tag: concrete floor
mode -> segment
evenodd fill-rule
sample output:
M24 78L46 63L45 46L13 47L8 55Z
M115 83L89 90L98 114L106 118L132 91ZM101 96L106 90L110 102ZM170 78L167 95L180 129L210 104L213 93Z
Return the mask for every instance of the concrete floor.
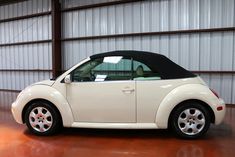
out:
M58 135L47 137L41 137L35 136L28 132L26 126L17 124L13 119L9 111L0 111L0 157L44 157L48 156L53 157L90 157L88 156L102 157L106 156L111 157L115 156L118 157L133 156L137 157L141 156L150 157L154 156L167 157L202 157L206 156L221 157L234 157L235 153L235 107L228 107L224 123L218 126L212 126L206 136L197 140L184 140L176 138L173 134L166 130L109 130L87 129L63 129Z

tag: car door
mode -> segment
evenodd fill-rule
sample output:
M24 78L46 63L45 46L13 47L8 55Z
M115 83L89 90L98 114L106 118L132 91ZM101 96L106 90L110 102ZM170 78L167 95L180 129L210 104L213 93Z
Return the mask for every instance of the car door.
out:
M136 82L136 87L137 91L136 96L137 94L136 101L137 119L137 123L155 123L156 121L156 116L157 110L160 104L167 94L177 86L177 83L174 83L173 80L162 80L162 79L159 72L152 69L149 65L145 63L140 60L140 61L133 59L133 78Z
M67 84L67 100L71 106L74 118L76 122L114 122L125 123L136 122L136 116L135 93L135 83L132 79L132 74L131 59L126 58L119 56L113 56L111 57L107 57L94 59L80 66L74 70L71 74L72 83Z

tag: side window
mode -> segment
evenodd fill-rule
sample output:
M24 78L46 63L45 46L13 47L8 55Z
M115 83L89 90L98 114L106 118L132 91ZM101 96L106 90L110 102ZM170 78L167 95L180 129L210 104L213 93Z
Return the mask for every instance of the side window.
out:
M110 57L106 57L93 60L86 63L74 70L72 74L72 78L73 82L83 82L96 81L94 82L100 81L104 81L123 80L132 80L131 59L124 58L120 56L112 56Z
M72 77L72 81L75 82L83 82L92 81L94 79L92 74L91 70L102 62L102 60L101 59L97 59L95 60L89 61L85 63L77 68L71 73Z
M158 72L154 71L151 70L150 67L149 67L143 63L139 62L140 61L133 60L133 76L134 80L157 80L161 79L161 78Z

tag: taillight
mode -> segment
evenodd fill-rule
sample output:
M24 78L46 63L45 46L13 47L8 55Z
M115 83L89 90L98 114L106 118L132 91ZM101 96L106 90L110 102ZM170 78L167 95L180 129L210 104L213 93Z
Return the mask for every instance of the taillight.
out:
M217 109L217 111L219 111L223 110L223 106L218 106Z
M217 98L219 98L219 96L214 90L210 89Z

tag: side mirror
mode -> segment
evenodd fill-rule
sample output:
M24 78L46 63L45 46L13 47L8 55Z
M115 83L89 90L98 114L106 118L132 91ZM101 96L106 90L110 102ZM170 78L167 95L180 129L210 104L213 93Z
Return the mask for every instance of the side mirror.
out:
M68 75L64 78L64 82L68 84L70 84L72 82L71 79L71 75L70 74Z

